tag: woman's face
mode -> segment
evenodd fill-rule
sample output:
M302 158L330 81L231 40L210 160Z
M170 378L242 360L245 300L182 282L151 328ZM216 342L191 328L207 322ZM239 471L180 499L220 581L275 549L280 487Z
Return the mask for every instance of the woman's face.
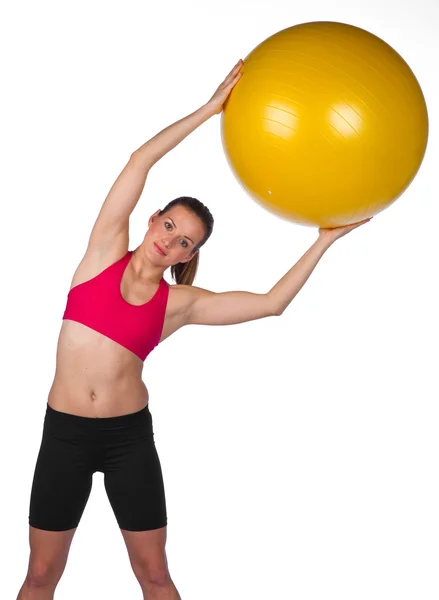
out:
M175 205L167 212L159 217L159 210L149 219L148 229L143 242L146 251L153 262L168 267L180 263L188 262L192 258L194 248L203 240L205 233L204 226L200 219L191 211L180 205Z

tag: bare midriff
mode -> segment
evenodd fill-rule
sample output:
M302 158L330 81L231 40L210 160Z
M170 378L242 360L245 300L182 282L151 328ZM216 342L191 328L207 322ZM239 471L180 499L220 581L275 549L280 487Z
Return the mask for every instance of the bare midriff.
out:
M80 323L69 320L63 320L57 348L55 377L48 398L48 404L55 410L80 416L105 418L138 412L148 404L148 391L142 379L143 361L133 353L116 342Z

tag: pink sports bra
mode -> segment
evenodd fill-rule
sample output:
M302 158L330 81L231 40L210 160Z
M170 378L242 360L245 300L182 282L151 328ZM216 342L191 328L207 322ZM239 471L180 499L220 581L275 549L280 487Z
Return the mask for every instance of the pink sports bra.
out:
M144 361L148 354L158 345L162 332L169 291L169 287L163 277L155 294L149 301L141 305L133 305L125 301L120 290L121 279L128 264L133 251L128 251L126 255L93 278L77 285L70 290L68 294L67 304L63 318L81 323L109 338L131 351Z

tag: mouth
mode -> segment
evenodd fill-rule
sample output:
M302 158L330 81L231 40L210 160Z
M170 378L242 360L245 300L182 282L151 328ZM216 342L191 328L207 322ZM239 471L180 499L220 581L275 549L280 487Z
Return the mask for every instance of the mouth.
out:
M157 244L154 241L154 245L157 251L162 255L166 256L166 254L162 248Z

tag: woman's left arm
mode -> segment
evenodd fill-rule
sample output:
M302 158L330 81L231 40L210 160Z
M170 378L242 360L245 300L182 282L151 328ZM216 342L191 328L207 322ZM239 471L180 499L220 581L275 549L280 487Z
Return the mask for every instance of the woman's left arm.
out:
M320 237L293 267L278 281L270 291L264 294L236 291L217 293L188 285L188 309L186 313L186 324L222 325L237 324L265 317L281 315L307 281L321 258L332 243Z
M185 324L223 325L236 324L271 316L280 316L302 288L326 251L334 242L356 228L370 220L368 219L359 223L332 229L320 229L318 239L292 268L278 281L270 291L264 294L237 291L220 293L216 293L191 286L187 286L188 300L185 316Z

